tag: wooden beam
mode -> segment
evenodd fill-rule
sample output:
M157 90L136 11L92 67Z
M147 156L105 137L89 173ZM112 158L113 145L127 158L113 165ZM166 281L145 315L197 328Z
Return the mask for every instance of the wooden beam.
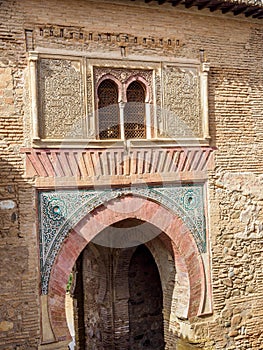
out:
M186 8L190 8L195 5L197 1L195 0L189 0L191 1L187 0L189 1L185 1L185 6Z
M210 12L213 12L221 9L221 13L225 14L232 11L235 16L240 15L238 14L244 13L246 17L252 16L254 18L263 19L263 8L258 6L251 7L248 5L243 4L239 4L236 2L232 2L233 0L224 1L220 0L163 0L155 0L160 5L168 2L172 4L173 7L175 7L182 3L187 9L197 5L198 10L201 10L205 8L209 8ZM154 1L154 0L144 0L145 3L150 3ZM132 0L130 1L136 1Z
M227 7L222 8L222 10L221 10L223 14L225 14L233 10L236 6L236 4L232 4L234 5L231 5Z
M252 15L252 18L258 18L263 15L263 9L260 9L256 14Z
M174 6L174 7L180 4L182 0L173 0L172 2L172 6Z
M260 9L261 8L256 7L258 8L254 8L249 10L245 12L245 16L247 17L255 15Z
M198 5L198 10L201 10L208 7L209 4L213 2L214 1L209 0L207 1L206 1Z
M213 12L221 8L221 7L224 2L218 2L218 3L211 6L209 6L210 11Z
M240 14L246 10L247 8L247 6L239 6L241 7L237 7L233 12L235 16Z

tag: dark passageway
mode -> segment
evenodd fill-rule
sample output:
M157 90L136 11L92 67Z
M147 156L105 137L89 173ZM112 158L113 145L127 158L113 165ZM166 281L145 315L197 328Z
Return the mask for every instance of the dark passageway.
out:
M130 293L129 308L130 334L130 348L135 350L144 349L164 349L163 316L162 312L163 304L163 299L161 283L157 266L152 255L145 245L141 245L136 250L131 260L129 271L129 289Z
M164 348L163 316L162 312L163 304L163 295L158 268L151 253L145 245L123 249L115 249L89 244L81 254L74 269L75 277L74 304L76 339L77 349L83 350L96 349L131 349L135 350L144 349L160 350ZM123 272L121 276L116 272L118 264L122 264Z

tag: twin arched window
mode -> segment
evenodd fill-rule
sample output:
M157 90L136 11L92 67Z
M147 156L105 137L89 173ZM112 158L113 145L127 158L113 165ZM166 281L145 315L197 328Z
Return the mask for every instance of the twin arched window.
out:
M102 81L98 88L98 98L99 118L98 123L99 121L99 138L102 139L116 138L120 138L120 120L119 116L118 95L118 87L112 80L108 79L103 81Z
M145 106L145 87L141 82L135 81L131 82L126 89L125 93L126 95L126 100L124 110L120 110L119 103L119 94L120 92L116 83L110 79L106 79L101 82L98 88L98 109L99 107L98 115L99 137L101 139L110 139L121 138L121 135L124 135L125 139L140 138L146 138Z

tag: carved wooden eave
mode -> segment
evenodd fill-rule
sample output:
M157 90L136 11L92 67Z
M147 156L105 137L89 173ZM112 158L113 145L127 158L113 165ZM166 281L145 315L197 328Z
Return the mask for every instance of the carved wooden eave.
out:
M90 186L107 184L114 185L128 185L132 183L160 183L172 181L204 181L207 177L207 171L213 168L213 148L205 146L196 147L191 145L190 147L148 148L137 148L128 151L122 148L116 149L39 149L25 148L20 151L25 154L26 162L26 177L31 178L36 177L36 187L71 186Z
M250 17L254 18L263 19L263 0L144 0L145 3L157 3L161 5L165 3L169 3L173 6L176 6L180 4L185 6L185 8L190 8L194 6L201 10L207 8L212 12L216 11L220 11L224 14L231 12L236 16L242 13L246 17Z

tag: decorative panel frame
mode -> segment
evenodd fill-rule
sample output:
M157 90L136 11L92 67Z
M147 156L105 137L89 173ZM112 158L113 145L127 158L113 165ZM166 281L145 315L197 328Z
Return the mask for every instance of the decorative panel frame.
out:
M97 95L98 87L104 79L108 79L114 81L118 89L118 96L119 98L117 107L119 111L120 119L120 139L127 139L125 130L125 111L128 103L126 94L129 85L134 81L140 81L145 88L145 99L143 103L143 107L145 116L145 133L142 139L150 139L156 136L155 132L151 131L156 129L152 127L155 119L155 109L149 106L153 106L155 101L153 88L154 76L154 70L148 68L140 69L132 67L128 68L105 67L94 65L93 67L94 89L94 96L95 100L94 103L96 110L97 125L99 117L98 109L98 97ZM99 135L98 125L96 129L96 134ZM132 109L135 107L133 104Z
M200 89L200 67L195 65L187 66L175 64L165 64L163 67L163 120L163 136L170 138L202 138L203 132L202 123Z
M36 146L42 145L49 146L60 143L62 147L72 144L90 145L105 146L102 141L97 139L96 92L97 85L103 75L108 74L116 76L122 86L128 83L130 77L141 77L147 84L148 94L146 103L149 127L147 133L147 139L156 140L163 142L169 140L173 142L189 140L197 144L206 143L209 139L208 110L208 79L209 63L183 59L167 62L144 61L124 59L98 59L85 56L50 55L46 53L29 52L29 65L32 107L32 118L33 140ZM121 95L121 101L125 101L125 97ZM124 142L124 136L120 140Z
M207 252L206 226L204 196L204 184L194 184L192 185L178 185L156 186L144 188L137 187L133 187L110 189L105 189L46 191L40 191L38 196L39 216L40 265L41 271L41 286L42 294L47 294L50 274L55 259L63 243L70 231L78 222L95 209L111 200L122 196L129 195L147 198L163 206L181 218L187 226L191 232L201 255Z
M40 138L49 140L58 139L82 139L86 137L84 130L86 129L85 116L85 82L83 78L83 62L82 58L74 57L70 57L50 56L40 55L38 61L38 98L40 118L39 129Z
M142 81L146 88L146 101L145 105L146 113L146 124L148 124L148 131L146 131L147 139L153 139L157 137L156 109L157 95L161 93L156 91L155 78L160 75L159 79L161 79L161 64L156 62L147 62L126 60L88 59L88 72L90 69L93 80L93 99L92 103L94 112L90 116L94 120L89 123L93 125L97 135L98 134L97 125L97 116L96 112L97 106L97 98L96 94L98 86L104 77L112 79L117 83L119 90L119 101L120 113L122 116L126 101L126 94L125 94L127 86L134 80ZM122 133L121 140L124 141L124 133ZM161 104L161 99L159 99L159 100ZM160 88L159 84L158 88Z

